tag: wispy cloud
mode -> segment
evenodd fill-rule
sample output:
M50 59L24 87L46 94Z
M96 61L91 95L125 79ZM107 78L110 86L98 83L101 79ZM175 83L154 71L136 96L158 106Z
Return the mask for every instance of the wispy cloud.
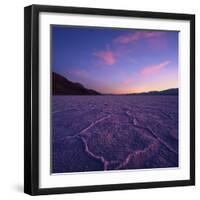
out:
M147 75L155 73L166 67L170 62L169 60L165 60L167 61L163 61L162 63L150 65L144 67L140 72L142 75Z
M94 53L94 55L100 59L103 63L107 65L111 65L115 64L116 60L113 52L109 50L104 50L106 51L99 51Z
M164 32L154 31L136 31L138 32L131 33L124 35L118 37L113 40L114 43L122 44L126 44L134 42L142 39L155 38L159 37L164 34Z

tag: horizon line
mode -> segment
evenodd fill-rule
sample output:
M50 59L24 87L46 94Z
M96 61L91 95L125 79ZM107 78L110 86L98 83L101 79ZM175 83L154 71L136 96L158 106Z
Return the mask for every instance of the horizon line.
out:
M64 75L61 75L61 74L54 71L51 71L51 73L54 73L65 78L67 80L71 82L81 84L84 88L89 90L93 90L97 92L102 95L124 95L135 94L135 95L143 93L158 92L159 92L172 89L178 89L178 87L164 88L160 90L152 90L154 89L150 90L138 92L136 92L132 91L134 92L123 93L119 93L105 92L107 93L101 92L97 89L98 90L94 89L93 89L89 87L90 88L85 87L85 85L81 83L78 81L78 82L70 80Z
M125 93L100 93L99 91L100 94L105 95L123 95L136 94L137 95L138 94L145 93L156 92L160 92L172 89L180 89L178 87L174 87L172 88L168 88L160 90L151 90L139 92L135 92Z

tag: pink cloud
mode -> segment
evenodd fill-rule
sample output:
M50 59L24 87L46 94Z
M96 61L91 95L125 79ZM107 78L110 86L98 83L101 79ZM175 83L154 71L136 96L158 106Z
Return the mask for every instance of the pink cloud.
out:
M115 44L116 43L125 44L135 41L139 40L141 37L142 32L137 32L135 33L126 35L120 36L114 39Z
M114 39L114 43L125 44L131 43L142 39L149 38L157 38L161 36L162 34L163 36L163 32L153 31L139 31L125 35L120 36Z
M143 32L143 37L146 38L154 38L162 36L164 32L152 31L146 31L148 32Z
M103 61L103 63L109 65L113 65L116 61L115 57L112 51L108 50L104 51L100 51L93 54Z
M155 73L166 67L170 62L171 61L167 60L159 64L157 64L149 65L143 68L140 73L143 75L147 75L150 74Z

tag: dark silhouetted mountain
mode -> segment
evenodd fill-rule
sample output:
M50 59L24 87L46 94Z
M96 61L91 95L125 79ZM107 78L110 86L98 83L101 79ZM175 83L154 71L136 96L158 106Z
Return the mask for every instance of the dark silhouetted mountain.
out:
M100 93L90 89L85 88L82 84L73 82L68 80L68 79L54 72L52 74L52 91L53 95L100 95Z
M127 95L159 95L157 96L162 95L178 95L178 88L171 88L173 89L169 89L161 91L152 91L140 93L133 93Z

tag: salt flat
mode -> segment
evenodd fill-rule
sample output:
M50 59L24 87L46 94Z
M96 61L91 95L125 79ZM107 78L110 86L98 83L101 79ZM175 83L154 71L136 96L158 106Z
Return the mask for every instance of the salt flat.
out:
M98 96L52 96L52 173L95 171L106 170L138 169L155 168L178 167L178 96L142 96L132 95L128 96L122 95L102 95Z

